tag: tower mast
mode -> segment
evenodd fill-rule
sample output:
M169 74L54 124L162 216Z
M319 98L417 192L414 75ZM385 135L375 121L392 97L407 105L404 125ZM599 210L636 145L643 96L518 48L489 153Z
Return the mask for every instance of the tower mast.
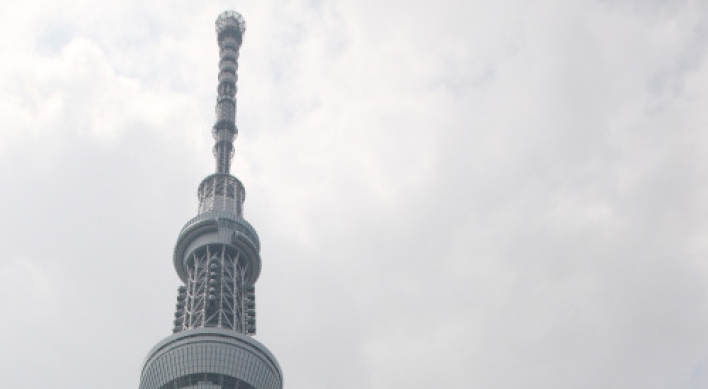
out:
M218 93L216 111L216 122L212 131L216 142L214 148L214 155L216 159L216 173L230 174L231 162L234 154L233 143L238 133L235 123L238 61L239 53L246 27L244 18L239 14L234 12L225 12L216 20L217 39L220 51Z
M173 254L174 267L182 282L178 289L173 335L154 346L146 359L141 376L140 389L216 388L227 389L282 389L282 373L274 356L261 344L252 338L256 331L255 308L255 284L261 272L260 243L256 230L242 217L246 190L240 180L230 174L234 150L233 144L238 132L236 125L236 102L238 58L245 31L245 21L241 15L231 10L220 14L216 21L216 31L220 54L216 110L216 122L211 130L216 143L213 148L216 165L215 173L206 177L198 187L198 214L185 224L178 237Z

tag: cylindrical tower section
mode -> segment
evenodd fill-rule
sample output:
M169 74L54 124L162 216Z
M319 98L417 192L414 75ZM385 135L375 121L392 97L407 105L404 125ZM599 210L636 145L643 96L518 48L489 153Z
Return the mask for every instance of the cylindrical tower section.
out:
M177 241L174 253L174 267L183 282L178 291L173 333L199 328L214 327L232 330L248 335L254 335L256 331L255 284L261 272L260 244L256 232L248 222L232 213L219 211L209 211L198 215L184 227Z
M247 336L231 331L213 328L182 332L166 338L151 350L144 364L139 389L173 389L177 388L192 389L202 388L219 389L282 389L283 383L282 372L274 356L260 343Z
M228 174L217 173L209 176L204 179L200 185L198 191L199 206L198 213L203 213L213 211L233 213L236 217L243 218L243 204L245 200L245 189L243 184L235 177Z
M232 330L249 335L256 334L254 285L247 284L253 270L246 253L230 245L222 244L208 244L191 252L184 265L187 276L186 285L179 288L175 317L175 325L173 332L206 327L215 327Z
M217 39L220 50L219 73L218 79L219 83L217 89L218 94L216 108L216 122L213 128L213 135L215 139L214 153L216 161L216 173L229 174L233 155L233 143L238 131L235 123L236 109L237 76L239 52L245 31L245 21L239 13L229 11L223 13L217 18L216 25Z

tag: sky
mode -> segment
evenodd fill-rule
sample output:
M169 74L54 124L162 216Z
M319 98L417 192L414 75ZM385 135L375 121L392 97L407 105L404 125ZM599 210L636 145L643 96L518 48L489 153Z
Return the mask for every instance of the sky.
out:
M240 55L236 152L232 171L246 186L245 216L261 235L263 270L257 284L258 336L280 361L287 389L337 389L704 388L708 386L708 2L687 0L480 0L421 2L393 0L168 1L4 0L0 4L0 380L5 388L137 389L142 361L151 347L170 334L178 280L172 264L172 249L181 226L196 214L198 183L215 169L211 153L218 66L214 20L223 10L238 10L246 19L247 29Z

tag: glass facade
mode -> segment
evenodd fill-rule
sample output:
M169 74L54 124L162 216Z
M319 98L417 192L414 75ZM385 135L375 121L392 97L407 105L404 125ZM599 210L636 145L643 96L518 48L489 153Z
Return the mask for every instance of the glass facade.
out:
M160 387L160 389L187 389L208 388L231 389L254 389L252 386L234 377L219 374L203 373L197 373L184 376L175 379Z

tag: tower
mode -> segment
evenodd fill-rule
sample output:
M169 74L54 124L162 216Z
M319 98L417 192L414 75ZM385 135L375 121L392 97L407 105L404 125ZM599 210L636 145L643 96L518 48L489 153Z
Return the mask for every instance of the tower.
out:
M282 373L274 356L261 344L250 337L256 333L255 302L255 284L261 271L260 244L256 230L243 218L244 185L229 173L234 152L233 144L238 132L235 122L238 57L245 30L245 22L241 15L231 10L220 14L215 23L220 54L216 110L216 123L211 130L216 143L213 148L217 171L203 180L198 189L198 214L186 223L178 236L173 255L174 267L183 284L178 289L173 334L160 342L148 353L141 374L139 389L282 389Z

